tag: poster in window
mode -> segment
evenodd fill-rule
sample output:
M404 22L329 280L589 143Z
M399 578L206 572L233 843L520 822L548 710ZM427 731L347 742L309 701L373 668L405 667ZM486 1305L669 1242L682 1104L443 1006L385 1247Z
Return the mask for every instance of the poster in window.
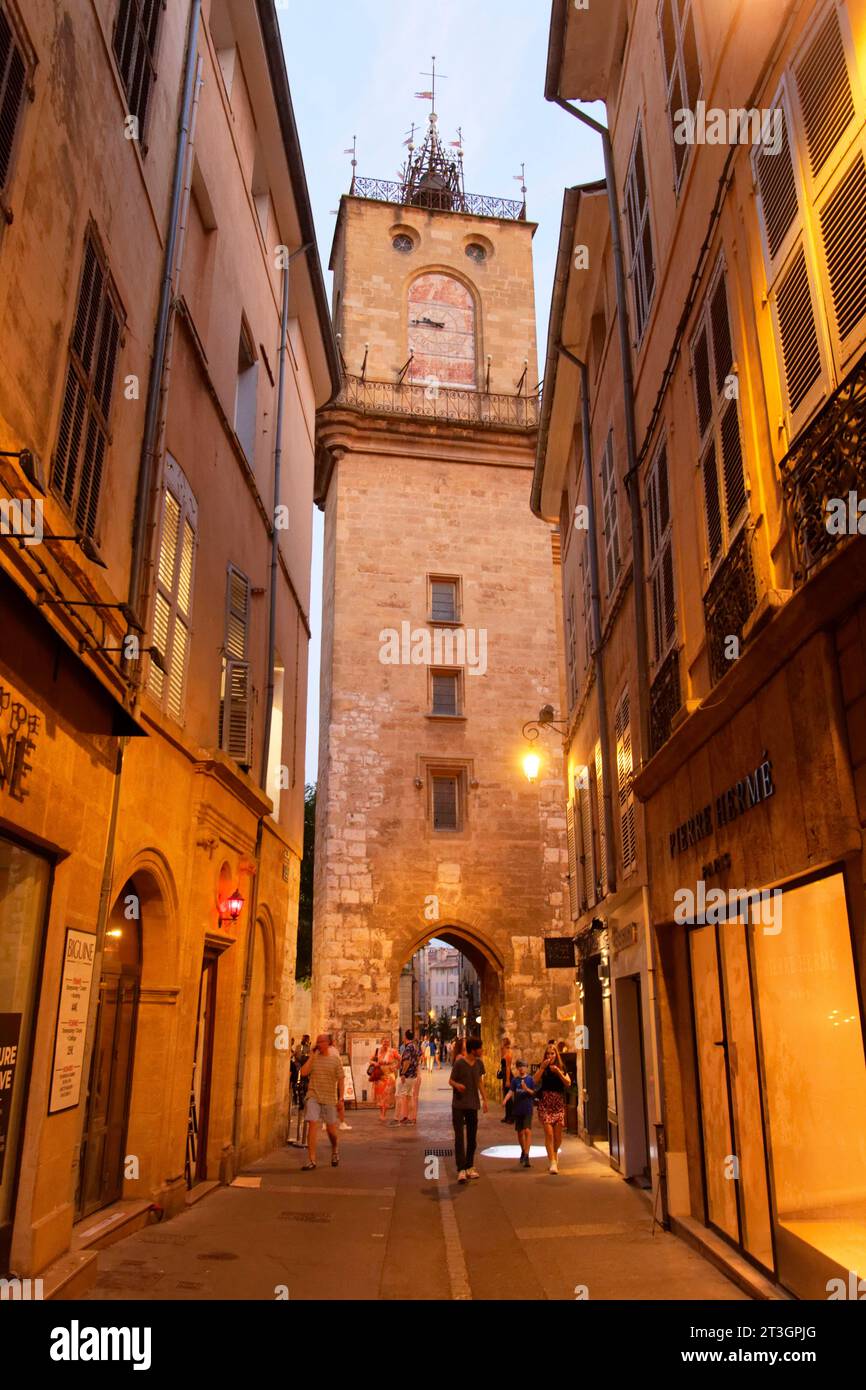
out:
M54 1047L49 1114L73 1108L79 1103L80 1096L88 1015L96 944L95 933L67 927Z
M22 1017L21 1013L0 1013L0 1182L2 1182L13 1098L18 1068L18 1049Z

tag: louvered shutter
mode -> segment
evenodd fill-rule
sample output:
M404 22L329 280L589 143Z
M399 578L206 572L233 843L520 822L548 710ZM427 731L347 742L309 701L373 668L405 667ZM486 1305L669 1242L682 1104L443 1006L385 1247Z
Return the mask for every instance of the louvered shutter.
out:
M766 250L770 273L772 274L790 231L799 221L799 203L791 149L788 116L780 97L774 105L781 124L781 142L777 153L759 146L754 158L757 188L766 242Z
M566 813L568 864L569 911L571 920L575 920L579 915L579 892L574 801L570 799L567 804Z
M615 733L617 748L617 770L621 833L623 873L627 872L634 864L636 859L636 837L634 795L631 785L633 766L630 719L630 707L628 689L623 694L615 712Z
M606 841L604 815L602 749L598 741L595 747L595 777L592 785L594 800L593 810L598 834L598 876L600 897L604 897L608 890L608 847Z
M165 672L151 661L148 677L148 690L174 720L182 723L190 641L197 518L197 508L193 494L179 465L170 455L166 461L166 480L159 537L153 622L153 643L160 652Z
M251 675L247 655L249 612L249 579L231 564L228 569L226 603L224 682L221 715L220 742L224 750L242 766L251 765Z
M580 858L583 875L582 890L582 903L585 908L591 908L597 900L595 863L592 816L588 768L581 769L578 796L580 812L581 846L581 854Z
M139 138L143 141L152 85L155 75L154 63L160 16L166 0L119 0L113 39L113 49L127 97L129 112L137 116L139 123Z
M70 341L70 352L52 471L52 485L70 509L77 529L91 537L95 535L101 486L108 443L108 423L121 334L121 324L107 270L101 262L92 237L88 234L85 245L76 311Z
M866 226L866 167L862 153L858 154L830 195L819 214L831 296L837 350L841 359L845 352L846 342L862 325L866 309L866 267L864 263L863 237Z
M735 358L728 305L726 274L723 267L714 274L692 343L692 361L699 435L702 447L701 470L709 564L712 569L726 550L747 508L747 494L740 428L738 397L732 387ZM672 563L668 563L667 586L673 587Z
M816 178L828 160L855 115L853 98L837 11L832 5L825 20L795 67L796 84L802 113L812 177Z
M248 767L251 763L251 730L250 709L251 705L250 668L247 662L228 659L226 663L223 723L223 746L228 755L242 766Z
M666 446L662 444L648 478L647 493L650 575L653 615L653 662L658 665L666 654L675 633L675 599L673 569L670 503L666 451Z
M602 459L602 476L603 522L605 546L605 558L608 594L614 590L620 567L620 559L616 478L613 444L613 435L612 430L608 435Z
M821 377L822 364L804 248L801 245L790 268L779 283L775 295L775 305L789 410L793 417Z
M17 43L8 17L4 9L0 7L0 192L5 191L10 174L11 164L19 118L22 110L26 86L26 67L24 57Z

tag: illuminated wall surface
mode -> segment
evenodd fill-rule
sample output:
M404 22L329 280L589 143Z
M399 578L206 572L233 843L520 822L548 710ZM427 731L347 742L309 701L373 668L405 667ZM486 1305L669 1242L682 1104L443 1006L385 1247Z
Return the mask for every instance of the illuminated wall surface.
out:
M766 1092L768 1132L777 1208L780 1275L784 1283L796 1284L800 1260L806 1256L799 1243L815 1247L848 1270L866 1273L866 1069L843 880L840 874L785 892L782 931L776 936L754 933L755 980Z

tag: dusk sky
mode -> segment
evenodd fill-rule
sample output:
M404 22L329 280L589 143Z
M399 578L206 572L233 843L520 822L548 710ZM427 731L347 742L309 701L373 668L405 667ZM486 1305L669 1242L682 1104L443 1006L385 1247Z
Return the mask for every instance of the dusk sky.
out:
M462 128L466 191L519 199L521 162L526 162L528 216L539 224L534 243L540 373L543 368L548 314L564 187L602 176L601 146L594 136L543 97L550 11L548 0L500 0L493 11L454 0L425 4L410 0L344 0L327 7L280 0L281 22L288 70L328 292L332 282L327 267L340 194L348 191L351 171L348 149L358 135L358 175L396 180L411 122L424 126L431 105L413 95L430 87L431 55L436 54L438 123L443 142L454 140ZM315 510L306 778L315 781L318 753L318 707L322 513ZM323 50L329 53L326 70L319 60Z

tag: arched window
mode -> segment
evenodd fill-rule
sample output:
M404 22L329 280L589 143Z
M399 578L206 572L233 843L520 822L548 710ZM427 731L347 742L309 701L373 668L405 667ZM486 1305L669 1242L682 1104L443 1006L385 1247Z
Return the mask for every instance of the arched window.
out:
M415 353L407 376L413 381L434 381L441 385L472 389L476 386L475 308L471 293L460 281L448 275L430 272L419 276L410 286L408 304L408 347Z

